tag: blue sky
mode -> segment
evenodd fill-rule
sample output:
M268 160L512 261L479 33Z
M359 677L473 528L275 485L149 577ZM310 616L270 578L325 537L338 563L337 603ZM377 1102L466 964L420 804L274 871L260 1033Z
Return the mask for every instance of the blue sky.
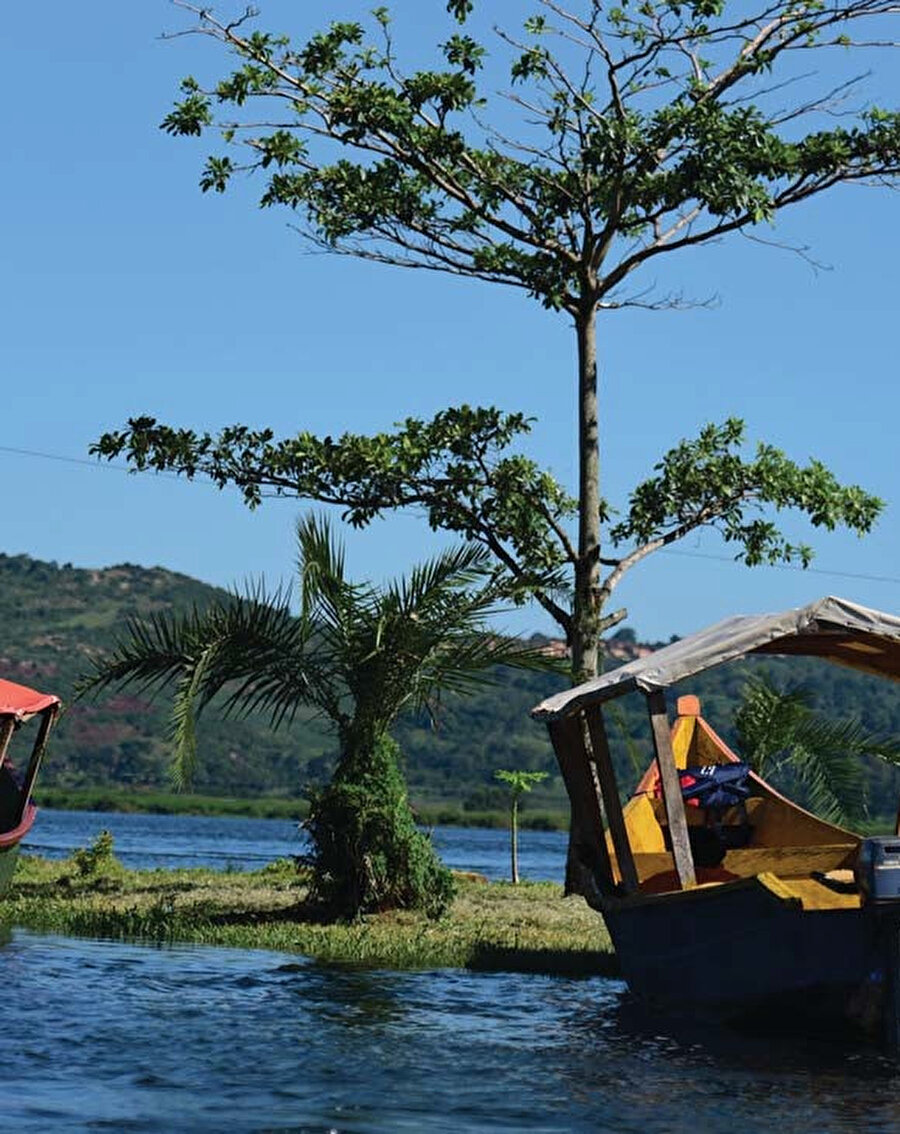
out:
M196 186L201 163L214 144L168 139L158 128L183 74L214 78L223 61L214 44L194 38L160 41L160 32L187 26L184 15L162 0L85 5L17 5L6 14L7 58L2 75L7 169L0 190L5 225L2 264L3 423L0 473L7 488L0 550L92 567L124 562L160 565L227 586L261 574L274 584L290 573L297 502L273 502L250 514L235 494L171 478L137 477L106 467L27 456L20 449L85 460L90 441L136 412L203 429L239 422L272 426L278 433L381 429L410 414L428 416L449 403L492 403L537 417L529 451L571 485L575 467L574 340L565 318L508 289L307 253L288 227L289 214L256 209L252 183L222 197L204 197ZM751 439L766 438L799 460L816 455L844 479L860 483L889 502L876 532L866 539L789 527L817 547L816 572L738 567L715 536L697 537L639 567L618 592L641 636L653 638L686 633L731 612L786 608L831 592L887 610L900 611L900 547L895 430L900 406L896 363L900 253L900 198L885 189L848 188L801 207L765 236L807 243L832 270L816 273L798 257L739 238L672 259L659 283L722 302L711 311L613 314L600 322L604 491L618 503L665 449L709 420L743 416ZM403 516L349 537L351 569L376 579L399 572L440 544L419 518ZM298 4L263 2L263 24L292 30L367 7L354 1ZM394 6L411 48L433 41L422 15L442 12L440 0L405 0ZM881 103L898 106L898 73L877 56L871 85ZM528 609L504 620L513 630L553 629L540 611ZM523 11L519 3L496 3L499 18Z

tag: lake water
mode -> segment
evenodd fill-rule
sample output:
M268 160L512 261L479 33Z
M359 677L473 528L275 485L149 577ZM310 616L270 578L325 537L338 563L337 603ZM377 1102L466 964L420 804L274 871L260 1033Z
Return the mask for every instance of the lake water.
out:
M348 971L274 953L185 947L156 948L53 937L15 931L0 950L5 995L2 1038L4 1129L30 1134L62 1131L173 1132L513 1132L517 1131L706 1132L788 1131L797 1134L897 1130L900 1126L900 1077L895 1067L872 1052L844 1053L821 1042L743 1038L713 1033L674 1034L637 1016L619 982L444 971L417 973Z
M307 845L296 823L284 820L70 811L41 809L28 840L23 843L23 852L61 858L91 842L104 827L114 835L116 856L127 866L137 868L203 866L218 869L256 869L277 858L302 854ZM444 861L454 869L479 871L491 879L509 877L509 835L502 830L437 827L434 832L434 842ZM563 881L567 839L563 832L523 831L519 832L520 874L525 879Z
M20 1134L67 1132L337 1132L454 1131L748 1132L780 1129L791 1134L900 1130L900 1070L875 1051L845 1048L823 1036L744 1036L698 1023L646 1017L618 981L443 971L405 973L352 970L272 952L112 943L40 935L13 928L0 938L0 973L5 993L0 1048L4 1075L3 1126ZM31 846L59 855L91 840L104 825L113 831L121 857L131 864L249 865L301 849L294 825L275 821L43 812L36 825ZM436 840L454 864L502 877L507 866L504 832L438 830ZM523 850L536 877L560 876L566 840L560 835L526 832Z

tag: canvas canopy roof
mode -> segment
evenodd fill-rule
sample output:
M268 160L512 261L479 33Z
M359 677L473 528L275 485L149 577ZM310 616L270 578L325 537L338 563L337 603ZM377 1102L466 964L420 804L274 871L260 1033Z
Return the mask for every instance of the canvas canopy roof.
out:
M568 716L592 704L605 701L635 690L648 693L666 688L706 670L751 654L767 654L816 656L863 671L900 680L900 619L836 597L827 597L812 604L778 614L734 616L574 688L547 699L531 712L535 718L547 720Z
M0 680L0 717L13 717L17 720L22 721L52 706L60 703L59 698L53 695L41 693L24 686L5 680Z

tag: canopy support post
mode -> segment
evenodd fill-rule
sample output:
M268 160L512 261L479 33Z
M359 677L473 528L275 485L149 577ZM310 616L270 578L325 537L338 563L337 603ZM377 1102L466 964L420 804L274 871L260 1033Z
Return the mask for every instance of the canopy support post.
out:
M586 715L593 757L602 797L604 811L615 851L618 868L624 890L628 894L636 893L639 888L638 876L626 828L602 712L598 708Z
M655 691L646 695L656 757L676 872L682 889L687 889L696 885L696 874L689 839L685 807L671 742L670 728L664 692Z
M58 717L61 708L57 703L42 712L38 733L34 745L21 794L18 812L16 819L16 826L21 822L26 810L47 744L50 732Z
M566 894L579 893L588 898L595 889L602 894L611 893L614 888L612 868L606 844L595 765L589 758L586 742L584 717L580 713L548 722L549 734L570 800L571 824L566 873Z
M0 768L5 761L10 742L15 730L16 722L14 717L7 717L0 720Z

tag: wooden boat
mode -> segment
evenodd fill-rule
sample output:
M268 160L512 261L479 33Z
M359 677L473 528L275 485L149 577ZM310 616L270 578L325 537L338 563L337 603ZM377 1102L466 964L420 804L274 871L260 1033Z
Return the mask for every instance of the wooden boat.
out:
M900 676L900 619L830 597L810 606L778 615L738 616L543 702L533 714L547 723L572 804L568 883L604 915L628 986L639 996L683 1009L703 1008L734 1015L771 1011L833 1016L879 1031L894 1050L900 1046L900 884L893 899L868 884L859 859L871 860L871 844L895 858L900 880L900 841L869 840L814 817L750 772L746 804L715 812L684 805L681 769L733 764L738 758L702 717L696 697L679 698L675 723L669 724L664 690L711 667L752 654L812 655L898 680ZM622 807L601 711L608 700L636 690L646 697L656 757L626 805ZM708 855L710 826L715 826L720 854Z
M14 870L21 842L33 825L36 812L31 796L49 736L61 709L59 697L42 693L8 681L0 680L0 895L7 888ZM29 722L34 722L30 754L24 773L20 773L12 759L11 753L21 738L15 735Z

